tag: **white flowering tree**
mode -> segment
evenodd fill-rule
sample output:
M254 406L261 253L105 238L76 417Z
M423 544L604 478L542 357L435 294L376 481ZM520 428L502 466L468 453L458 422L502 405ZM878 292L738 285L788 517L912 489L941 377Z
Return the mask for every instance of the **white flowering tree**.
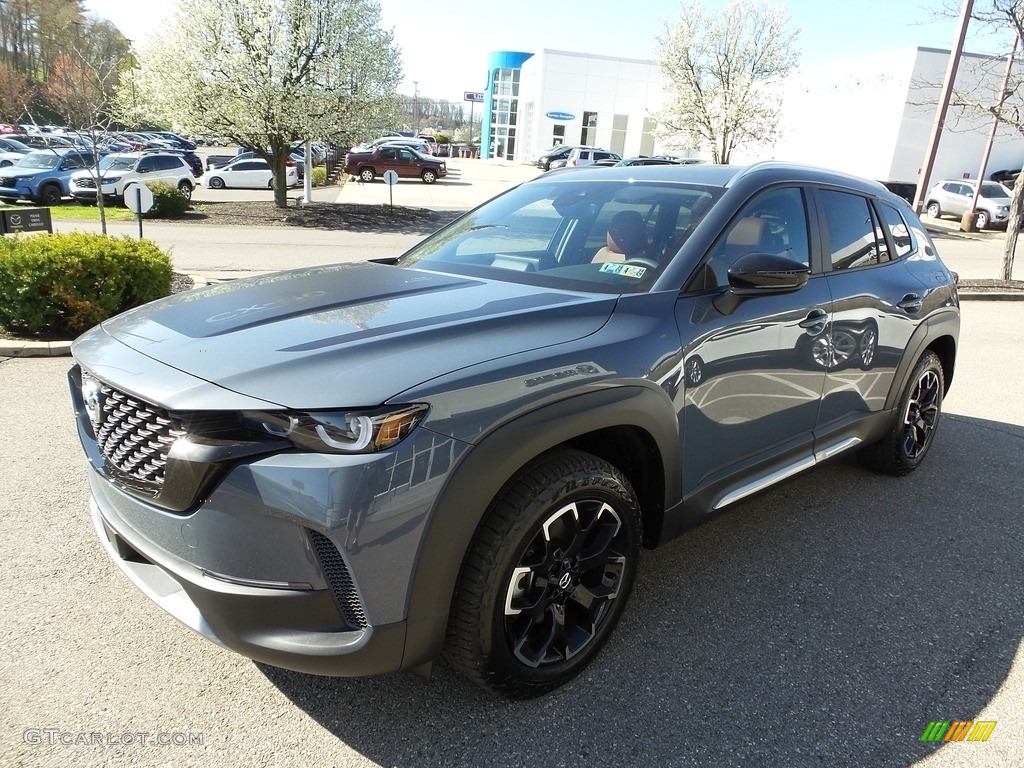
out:
M182 132L225 136L266 158L274 170L275 205L286 208L285 161L293 141L329 137L345 142L393 120L398 102L396 88L401 76L400 56L391 33L380 28L380 6L371 0L182 0L163 34L137 55L138 66L124 80L115 107L126 123L147 121L171 125Z
M742 143L769 142L775 138L781 106L779 91L771 87L782 81L796 65L798 53L794 45L800 30L790 28L788 13L784 6L756 0L734 0L723 10L706 7L696 0L682 0L678 20L665 22L665 32L657 38L660 69L667 81L668 98L665 107L655 115L663 134L682 134L695 146L710 151L714 163L727 164L733 150Z

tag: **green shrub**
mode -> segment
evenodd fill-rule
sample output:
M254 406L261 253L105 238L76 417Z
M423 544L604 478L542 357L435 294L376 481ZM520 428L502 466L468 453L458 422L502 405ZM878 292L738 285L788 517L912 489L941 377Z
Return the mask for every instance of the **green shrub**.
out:
M75 335L116 314L170 293L172 276L171 258L152 241L77 232L0 237L0 326L6 330L28 334Z
M190 200L183 195L174 184L166 182L151 182L146 184L153 193L154 201L153 206L145 215L149 217L174 218L182 216L189 208Z
M311 179L312 186L322 186L326 183L327 175L327 170L325 166L316 166L312 168Z

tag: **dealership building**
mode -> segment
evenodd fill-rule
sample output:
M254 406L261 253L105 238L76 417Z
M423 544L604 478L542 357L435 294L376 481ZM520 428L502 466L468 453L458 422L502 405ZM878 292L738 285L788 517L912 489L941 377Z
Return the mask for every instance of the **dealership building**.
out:
M884 181L917 183L935 114L941 82L951 53L947 50L914 47L796 71L779 90L783 106L778 140L771 146L743 146L733 153L733 162L745 163L766 158L813 164ZM565 143L597 146L626 156L666 154L700 158L700 153L657 136L653 116L664 104L667 86L655 61L545 49L537 53L502 51L490 55L480 156L526 163L551 146ZM971 124L948 119L930 179L977 177L991 125L981 120ZM959 89L998 93L1002 70L985 57L966 53L960 62ZM999 128L986 171L1020 168L1024 162L1024 141L1011 130Z

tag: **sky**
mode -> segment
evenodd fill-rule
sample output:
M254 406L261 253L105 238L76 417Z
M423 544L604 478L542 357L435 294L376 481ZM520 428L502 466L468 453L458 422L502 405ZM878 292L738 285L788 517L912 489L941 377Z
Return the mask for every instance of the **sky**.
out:
M679 0L634 0L633 4L619 0L514 0L504 3L487 0L380 0L382 28L393 30L396 45L401 48L405 78L399 88L400 93L436 99L461 100L465 91L484 91L489 52L503 50L533 52L550 49L651 60L657 59L656 36L664 30L666 20L679 18ZM800 67L806 67L913 46L951 49L957 32L957 18L935 18L943 4L941 0L782 0L789 10L792 25L799 29ZM136 46L144 46L147 39L160 31L162 21L174 13L178 0L86 0L85 6L91 12L114 23ZM989 53L991 46L969 32L967 51ZM704 0L707 8L722 8L727 0Z

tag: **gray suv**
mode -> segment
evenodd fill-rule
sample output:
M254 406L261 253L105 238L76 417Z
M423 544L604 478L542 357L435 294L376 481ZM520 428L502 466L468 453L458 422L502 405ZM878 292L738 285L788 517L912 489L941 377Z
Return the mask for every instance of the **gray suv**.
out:
M925 202L927 214L933 218L939 218L945 215L953 215L959 218L969 210L978 182L974 180L944 180L933 186L926 196ZM977 228L982 229L992 226L1000 226L1005 227L1008 221L1012 192L997 181L982 182L981 189L976 208L977 216Z
M69 382L92 495L91 516L108 555L151 600L199 634L261 662L305 672L345 676L428 669L441 653L476 683L507 696L532 697L564 684L595 659L626 607L644 548L662 546L705 518L848 451L873 470L904 476L923 462L937 434L944 397L954 376L960 319L956 282L911 207L878 184L820 170L769 163L743 168L707 165L612 168L540 176L467 213L400 257L270 274L179 294L111 318L75 341Z

